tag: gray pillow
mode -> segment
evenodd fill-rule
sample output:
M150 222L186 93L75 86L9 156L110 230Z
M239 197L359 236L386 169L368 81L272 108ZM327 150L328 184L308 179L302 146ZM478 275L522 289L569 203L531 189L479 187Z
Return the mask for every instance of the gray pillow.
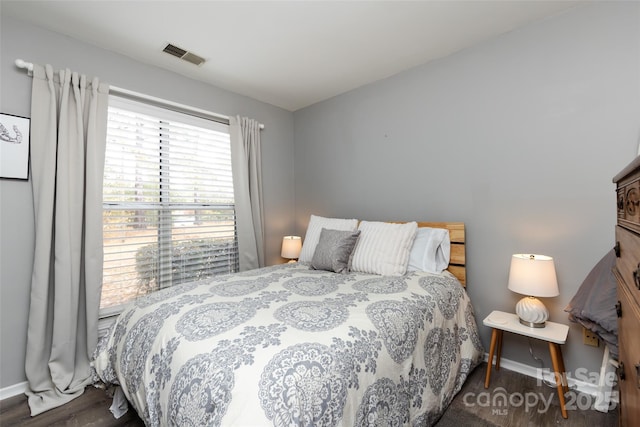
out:
M349 270L349 260L358 238L360 234L360 230L354 231L333 230L322 228L320 235L319 240L311 261L311 268L318 270L323 270L332 271L338 273L347 273Z

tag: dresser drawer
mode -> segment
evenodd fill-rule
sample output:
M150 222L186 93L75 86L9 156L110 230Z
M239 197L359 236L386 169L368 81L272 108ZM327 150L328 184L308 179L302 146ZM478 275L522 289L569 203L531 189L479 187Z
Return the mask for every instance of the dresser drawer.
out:
M618 224L640 233L640 156L638 156L617 175L614 177L613 181L616 185L616 197Z
M625 189L623 188L619 188L615 191L617 191L617 203L616 201L617 209L617 216L618 220L624 220L625 216L625 199L624 197L625 193Z
M640 237L639 235L620 226L616 226L616 240L619 244L619 256L616 260L616 266L623 281L622 286L626 286L634 299L640 305Z
M621 406L620 419L620 425L625 427L630 426L636 426L640 412L640 339L640 309L628 292L628 288L619 285L617 290L621 316L618 321L619 353L619 386Z
M640 225L640 181L636 180L618 188L618 199L617 203L618 207L618 217L620 222L624 224L624 222L635 225Z

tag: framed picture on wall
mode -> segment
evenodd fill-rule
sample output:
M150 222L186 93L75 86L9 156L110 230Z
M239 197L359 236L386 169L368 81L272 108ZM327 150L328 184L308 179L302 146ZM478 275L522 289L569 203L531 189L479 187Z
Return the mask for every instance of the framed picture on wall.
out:
M30 119L8 114L0 113L0 178L26 180L28 179L29 169L30 135Z

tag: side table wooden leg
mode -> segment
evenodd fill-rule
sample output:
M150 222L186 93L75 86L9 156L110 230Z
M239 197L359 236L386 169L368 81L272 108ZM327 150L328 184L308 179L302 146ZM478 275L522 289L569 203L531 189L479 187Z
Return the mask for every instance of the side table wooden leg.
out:
M565 393L564 364L561 352L559 345L555 343L549 342L549 348L554 371L555 379L557 386L557 390L560 403L561 411L563 418L568 418L565 402L564 391Z
M493 357L496 345L498 334L498 330L493 328L492 333L489 355L488 359L486 376L484 388L489 388L491 372L493 361Z
M500 363L502 346L503 338L503 330L498 330L497 340L496 361L496 366L495 368L497 372L500 368Z
M565 366L564 367L564 362L561 347L560 345L556 345L557 353L559 357L560 368L562 373L563 389L565 394L569 391L568 383Z

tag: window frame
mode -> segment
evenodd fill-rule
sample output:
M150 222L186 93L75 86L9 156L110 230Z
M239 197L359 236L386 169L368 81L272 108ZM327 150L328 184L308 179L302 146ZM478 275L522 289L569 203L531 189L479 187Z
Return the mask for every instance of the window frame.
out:
M168 101L129 92L121 92L117 91L109 93L109 106L152 116L162 115L161 121L168 118L182 124L201 127L202 122L206 120L207 128L220 132L228 134L230 140L230 132L229 121L222 116ZM235 267L227 272L239 271L239 258L237 254L238 237L237 232L235 201L231 203L202 203L197 205L189 204L190 209L198 210L227 209L231 211L233 219L233 245L236 249ZM105 331L108 327L130 302L137 298L133 298L122 303L99 309L99 331ZM158 168L160 186L159 199L155 204L159 210L158 234L162 236L161 227L160 212L171 215L172 209L161 210L160 206L169 206L173 203L163 202L162 175L162 166L161 161ZM127 202L116 203L112 202L105 202L103 197L103 211L112 210L116 206L120 209L126 209ZM162 243L158 237L159 254L161 245L172 245L171 239ZM149 210L152 203L136 204L137 208L145 204ZM155 292L160 291L164 287L159 287ZM174 205L173 210L177 210ZM172 230L176 227L172 225ZM160 268L161 271L166 269Z

